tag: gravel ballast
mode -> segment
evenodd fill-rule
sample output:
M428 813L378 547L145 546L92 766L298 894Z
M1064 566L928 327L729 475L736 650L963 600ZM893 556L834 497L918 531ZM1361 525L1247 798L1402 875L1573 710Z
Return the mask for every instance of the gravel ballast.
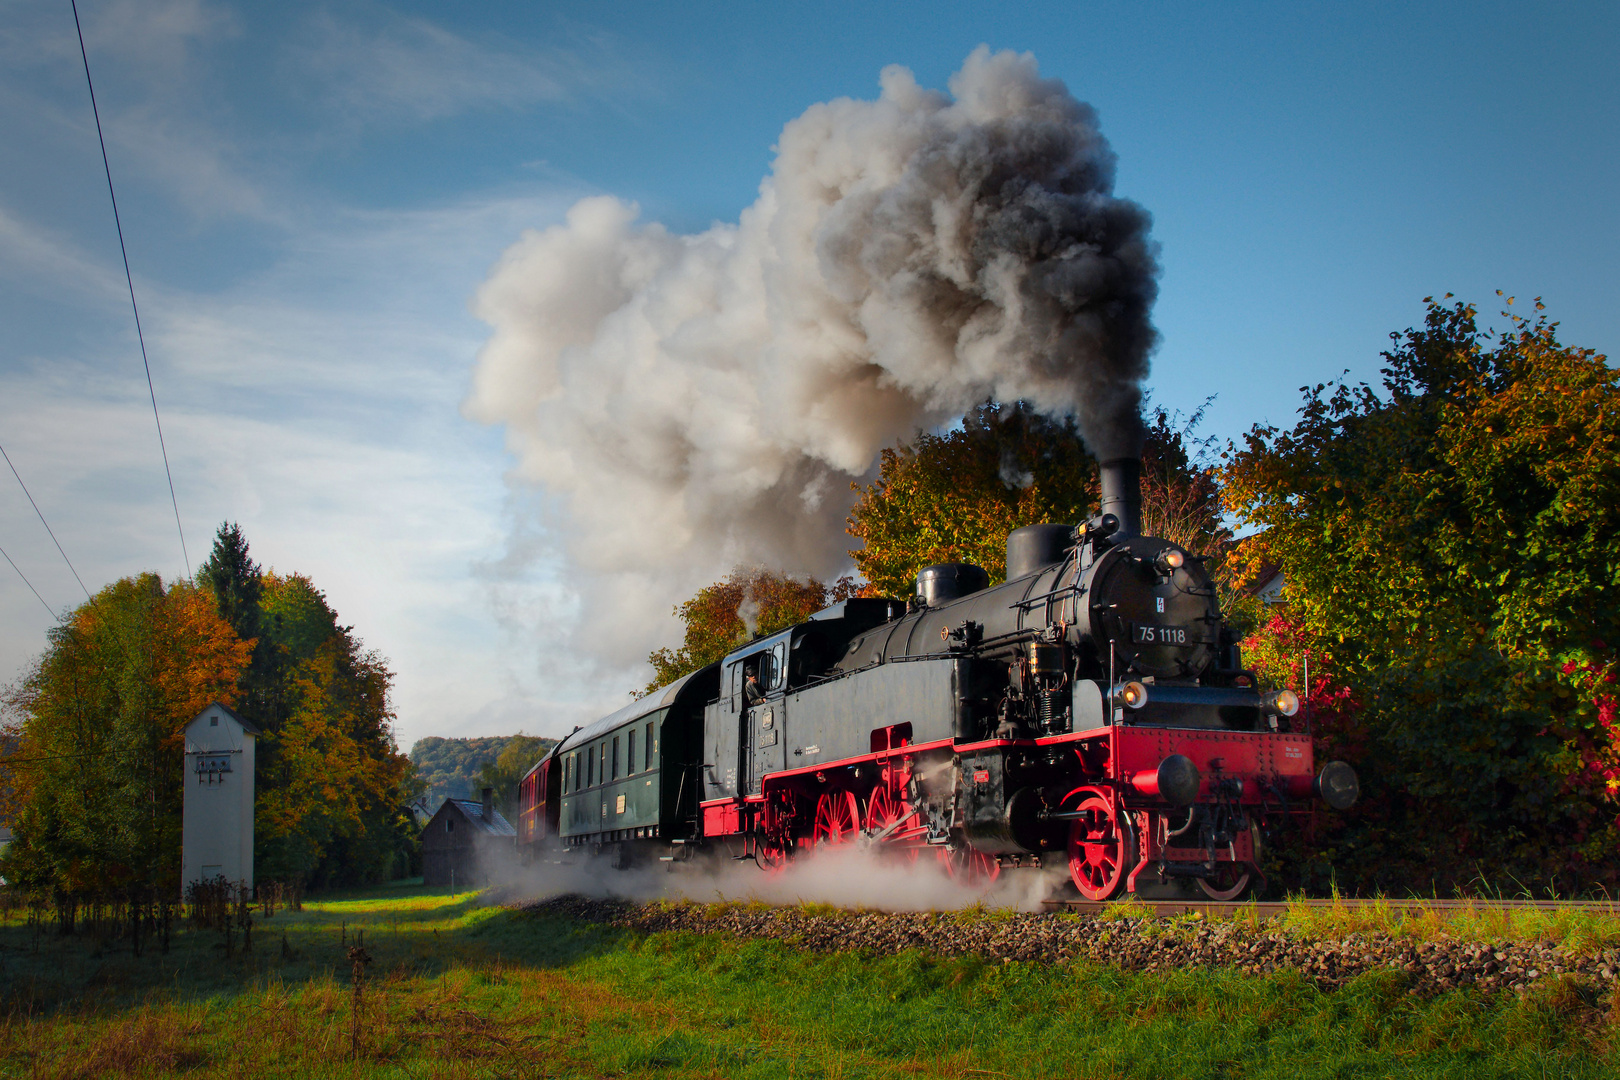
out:
M1458 940L1449 938L1415 941L1372 933L1317 939L1263 923L1014 912L887 912L866 910L813 913L799 908L683 903L643 903L569 895L523 905L528 910L645 932L725 933L741 937L789 940L799 947L820 952L857 951L884 956L915 949L942 956L976 955L991 961L1049 963L1079 960L1143 972L1178 970L1193 967L1227 967L1252 975L1294 970L1325 989L1335 989L1361 974L1382 969L1405 972L1415 993L1428 995L1464 986L1486 991L1524 991L1540 980L1572 975L1596 990L1613 990L1620 967L1620 949L1571 951L1548 942Z

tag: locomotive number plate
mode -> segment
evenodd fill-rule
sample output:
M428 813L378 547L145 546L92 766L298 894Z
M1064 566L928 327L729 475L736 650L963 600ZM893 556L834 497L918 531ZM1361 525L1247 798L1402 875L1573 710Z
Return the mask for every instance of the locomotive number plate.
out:
M1133 628L1133 642L1137 644L1183 646L1192 646L1200 643L1186 627L1137 624Z

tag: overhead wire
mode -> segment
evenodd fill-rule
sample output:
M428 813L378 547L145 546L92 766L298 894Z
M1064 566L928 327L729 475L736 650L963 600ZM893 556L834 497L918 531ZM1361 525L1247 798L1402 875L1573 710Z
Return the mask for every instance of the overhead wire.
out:
M3 556L44 607L54 620L60 618L57 614L42 597L8 554L0 547L0 556Z
M93 87L76 0L70 0L81 50L81 54L103 159L115 221L137 333L166 474L186 568L187 577L191 577L191 569L161 423L150 366L145 346L133 284L106 147Z
M0 457L4 458L34 509L36 513L57 547L59 552L83 590L87 599L91 598L88 590L44 516L5 450L0 444Z

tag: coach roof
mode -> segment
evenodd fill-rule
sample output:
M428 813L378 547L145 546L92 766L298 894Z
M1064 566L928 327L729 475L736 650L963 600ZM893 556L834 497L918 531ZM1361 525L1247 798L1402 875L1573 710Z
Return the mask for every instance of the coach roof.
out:
M681 691L691 679L715 666L709 665L683 676L672 683L632 702L619 710L570 734L559 743L551 756L559 756L604 734L672 705Z

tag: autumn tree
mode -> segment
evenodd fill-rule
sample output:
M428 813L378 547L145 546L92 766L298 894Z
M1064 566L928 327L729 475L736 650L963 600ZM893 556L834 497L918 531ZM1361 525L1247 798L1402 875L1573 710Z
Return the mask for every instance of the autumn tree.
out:
M1245 523L1263 530L1243 544L1248 560L1278 562L1287 572L1288 632L1294 653L1309 650L1357 705L1365 802L1333 842L1358 860L1342 864L1364 884L1391 888L1449 887L1484 871L1529 884L1616 882L1617 760L1612 687L1620 620L1613 598L1620 579L1620 379L1601 354L1560 344L1538 301L1533 318L1512 316L1500 337L1479 329L1473 305L1430 302L1423 327L1393 335L1380 388L1342 383L1306 388L1300 419L1291 430L1257 425L1233 451L1223 475L1227 505Z
M414 793L410 763L394 744L389 694L393 676L384 658L364 645L338 618L321 591L304 575L266 572L261 575L261 623L280 675L256 721L261 727L255 843L258 872L266 878L296 879L318 884L354 884L384 878L411 843L402 809Z
M942 433L920 432L911 442L882 451L877 479L854 489L859 493L847 521L847 532L862 545L849 553L876 594L904 598L912 593L917 570L934 563L967 562L985 567L993 583L1005 579L1005 537L1012 529L1039 522L1078 522L1095 511L1097 500L1097 466L1085 449L1073 421L1049 419L1021 404L985 403L963 418L962 426Z
M1201 437L1197 433L1211 399L1187 417L1160 407L1152 410L1144 439L1141 481L1143 534L1168 539L1194 554L1210 557L1218 563L1233 535L1225 523L1213 436Z
M80 894L130 888L178 892L185 726L214 699L230 704L251 650L216 613L213 597L183 581L168 585L150 572L106 586L49 633L47 650L7 693L8 712L15 719L8 765L21 802L3 872L11 882Z
M1098 495L1097 463L1085 449L1073 420L1047 418L1024 405L987 402L963 418L962 426L942 433L921 432L910 442L882 452L877 479L862 487L848 519L848 533L863 544L849 553L877 595L910 596L918 570L933 563L970 562L985 568L993 585L1005 579L1005 540L1012 529L1043 522L1080 522L1096 514ZM1206 442L1195 437L1203 409L1184 419L1161 408L1153 411L1145 433L1142 482L1144 531L1171 539L1198 554L1217 553L1227 534L1222 527L1219 489Z
M410 763L394 746L389 690L393 677L381 655L367 649L339 619L321 591L305 575L268 572L252 560L248 540L234 522L220 525L211 554L198 570L198 580L210 591L220 615L251 645L251 660L238 679L238 710L260 729L256 787L255 860L260 877L316 883L359 883L387 876L396 863L409 862L413 831L401 809L414 793Z
M761 568L738 567L726 579L704 588L673 611L684 625L683 644L677 649L659 648L648 657L656 675L643 692L650 692L723 657L754 636L768 636L807 619L815 611L856 594L853 579L843 578L829 586L813 578L802 580Z

